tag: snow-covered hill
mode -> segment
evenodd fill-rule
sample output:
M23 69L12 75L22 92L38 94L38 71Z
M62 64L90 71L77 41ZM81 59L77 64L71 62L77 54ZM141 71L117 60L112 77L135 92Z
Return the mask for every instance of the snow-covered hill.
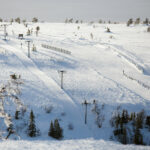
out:
M58 118L61 126L64 132L64 139L78 139L91 138L109 140L112 135L113 130L110 125L109 121L112 117L112 113L120 106L121 109L126 109L130 112L138 112L144 109L147 115L150 115L150 51L150 34L146 32L147 26L141 25L127 27L126 24L74 24L52 23L29 23L27 28L22 24L13 23L12 25L7 25L8 41L3 40L3 29L1 26L0 35L0 73L1 83L5 84L9 80L9 76L14 73L20 75L24 83L21 87L21 94L20 99L27 108L27 111L23 119L19 123L13 118L17 107L13 104L7 105L5 112L11 115L12 121L15 125L20 124L24 124L23 128L17 131L17 133L22 140L31 140L26 134L27 125L29 118L29 114L32 108L35 115L35 119L36 125L40 131L41 135L33 139L44 140L52 139L48 136L48 132L51 120ZM93 100L97 101L99 105L103 105L104 121L101 128L98 128L95 122L94 116L91 110L93 107ZM68 55L51 49L42 48L42 44L64 49L70 51L72 55ZM92 104L88 106L88 112L87 125L84 124L84 115L85 107L81 104L86 100ZM37 51L31 51L31 58L28 57L27 40L31 40L31 50L34 43L36 47ZM64 70L64 88L61 90L60 83L60 70ZM33 30L32 36L26 36L27 30L29 29ZM38 36L35 35L35 29L38 25L40 29ZM6 128L1 117L0 121L4 125L0 127L0 131L2 131ZM18 34L24 34L24 39L22 40L18 39ZM45 109L47 109L52 108L52 113L46 113ZM107 27L109 27L111 31L110 33L105 32ZM68 129L69 124L73 126L73 130ZM145 135L150 138L150 132Z

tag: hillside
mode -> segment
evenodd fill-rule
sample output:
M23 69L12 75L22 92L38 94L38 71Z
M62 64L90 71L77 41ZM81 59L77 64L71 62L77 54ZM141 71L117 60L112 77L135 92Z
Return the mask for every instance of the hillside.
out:
M28 23L28 28L22 24L13 23L7 26L8 35L7 40L3 40L3 28L1 25L0 34L0 70L1 87L8 82L10 75L15 74L20 75L23 82L21 86L21 92L20 99L26 109L26 113L20 121L14 119L15 111L20 108L13 102L9 100L4 104L5 108L5 113L10 115L12 123L16 128L17 136L10 136L10 139L32 140L26 133L30 111L33 110L35 117L35 122L37 127L40 131L40 136L33 138L39 140L53 140L48 135L48 131L50 126L50 122L57 118L63 130L64 140L75 139L84 139L88 138L101 139L109 141L113 134L113 129L110 124L110 120L114 112L120 107L120 110L127 109L129 113L133 112L137 113L144 109L146 115L150 115L150 34L146 32L148 26L140 25L127 27L126 24L74 24L52 23ZM104 118L101 129L95 123L95 115L92 113L93 103L95 99L99 106L103 106L101 113ZM0 126L1 136L5 137L7 134L6 128L8 127L5 118L7 115L1 115L0 122L3 126ZM86 100L91 104L88 106L87 125L84 124L84 118L85 106L81 104ZM144 129L144 140L148 145L150 136L150 132ZM63 81L63 90L60 86L60 70L65 70ZM31 48L30 59L28 56L27 40L31 40ZM35 33L37 25L41 28L37 37ZM26 35L28 29L33 30L33 33L29 36ZM72 54L67 54L63 52L57 51L63 49L70 52ZM24 39L18 39L18 34L24 34ZM50 49L42 47L42 43L51 47ZM37 51L32 51L33 43ZM46 109L51 109L51 113L46 113ZM106 32L108 26L112 32ZM73 129L69 129L70 124Z

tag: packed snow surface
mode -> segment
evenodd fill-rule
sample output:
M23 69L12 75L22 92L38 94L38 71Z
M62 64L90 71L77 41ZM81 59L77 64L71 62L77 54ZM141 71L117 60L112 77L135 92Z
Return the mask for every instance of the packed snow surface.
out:
M80 150L117 150L149 150L149 148L148 146L144 146L126 145L122 145L118 143L110 142L102 140L84 139L86 140L73 140L55 141L5 141L0 143L0 149L7 150L46 150Z

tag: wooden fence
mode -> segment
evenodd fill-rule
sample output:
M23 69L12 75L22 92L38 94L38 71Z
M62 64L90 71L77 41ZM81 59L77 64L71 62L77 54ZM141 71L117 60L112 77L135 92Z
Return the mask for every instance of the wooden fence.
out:
M67 50L60 48L48 45L44 44L40 45L44 48L45 48L59 52L64 53L70 55L71 55L71 52Z
M136 82L143 87L149 90L150 90L150 86L148 85L147 85L141 81L134 78L128 75L124 72L124 69L123 71L123 75L127 78Z

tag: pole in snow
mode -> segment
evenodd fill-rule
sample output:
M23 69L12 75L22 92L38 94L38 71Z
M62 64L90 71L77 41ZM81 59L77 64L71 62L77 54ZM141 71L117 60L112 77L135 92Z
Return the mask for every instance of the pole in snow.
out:
M6 40L7 34L6 27L7 29L7 24L3 24L4 28L4 40Z
M61 89L63 89L63 74L67 72L63 70L60 70L57 72L61 74Z
M91 104L89 103L85 100L82 104L85 105L85 124L87 124L87 106Z
M26 41L28 44L28 56L30 59L30 42L32 41Z

